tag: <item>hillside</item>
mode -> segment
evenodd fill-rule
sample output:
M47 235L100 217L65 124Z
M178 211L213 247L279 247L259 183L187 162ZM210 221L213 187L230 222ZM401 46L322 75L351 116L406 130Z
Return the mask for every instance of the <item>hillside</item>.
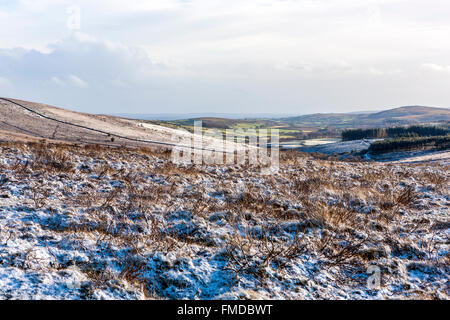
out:
M278 129L280 133L280 142L287 143L291 141L319 138L322 137L340 137L341 131L350 128L368 128L418 124L441 123L450 121L450 109L415 106L406 106L378 112L327 113L320 113L290 117L274 118L255 118L235 119L215 117L205 117L166 121L145 121L146 123L164 126L171 128L182 128L192 132L194 121L202 121L203 128L213 128L221 130L232 129L260 128L263 129Z
M390 163L316 160L299 151L280 152L279 170L268 175L261 174L261 166L252 164L194 165L173 163L166 148L136 148L149 145L138 139L152 139L161 143L179 131L140 121L81 113L29 102L1 100L0 187L0 299L439 299L448 300L449 253L448 248L449 182L448 157L418 154L412 164L385 159ZM378 280L371 283L375 269L379 274Z
M298 125L337 126L343 127L344 126L359 127L370 126L400 124L408 124L450 121L450 109L418 106L406 106L373 113L344 113L316 114L285 118L282 120L290 123L294 123Z
M246 124L261 122L266 126L274 126L282 124L288 124L307 127L325 127L329 126L344 127L353 127L382 124L389 124L397 122L400 124L408 124L432 122L441 122L450 121L450 109L418 106L406 106L378 112L371 112L333 113L321 113L304 115L292 117L277 118L269 119L265 118L243 119L232 119L213 117L208 117L194 118L183 120L171 121L176 124L187 126L193 125L194 121L202 120L207 127L214 128L231 128L241 123Z
M411 122L425 122L446 121L450 121L450 109L439 108L419 106L405 106L407 107L402 107L379 112L367 115L367 119L374 120L398 121Z
M294 152L282 153L279 173L262 177L259 168L250 165L182 166L173 164L166 154L135 149L42 144L0 143L0 299L439 299L448 300L449 249L448 244L450 196L448 186L450 170L437 162L416 164L353 163L313 160ZM379 282L370 282L375 270L379 270Z
M156 149L160 148L169 149L179 142L181 138L188 139L192 138L192 134L172 128L146 123L140 121L105 115L99 115L77 112L43 104L13 99L0 98L0 141L39 141L43 139L49 142L59 142L81 144L96 144L112 146L145 147ZM223 142L207 137L204 142L204 147L213 147L220 151L223 147Z

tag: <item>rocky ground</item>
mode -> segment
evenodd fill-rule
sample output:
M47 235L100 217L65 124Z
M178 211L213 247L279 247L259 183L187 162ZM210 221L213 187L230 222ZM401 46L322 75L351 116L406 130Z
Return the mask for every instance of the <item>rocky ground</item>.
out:
M5 143L0 148L0 299L360 299L449 299L449 175L448 164L439 162L406 164L313 160L297 152L282 152L279 174L263 177L260 168L249 166L206 166L176 165L170 162L169 153L158 153L145 149L110 148L95 146L80 147L37 143ZM380 288L367 287L367 281L377 267L380 271Z

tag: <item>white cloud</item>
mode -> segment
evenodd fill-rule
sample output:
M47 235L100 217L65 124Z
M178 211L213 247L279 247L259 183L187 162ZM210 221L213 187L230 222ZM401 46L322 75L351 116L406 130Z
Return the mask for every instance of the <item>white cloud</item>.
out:
M450 73L450 65L448 66L444 66L436 64L430 63L425 63L427 64L422 64L422 68L428 70L437 72L441 72Z
M390 106L398 104L429 104L450 105L450 97L446 93L449 82L440 81L450 64L450 42L446 40L450 31L450 2L446 0L343 0L339 1L319 0L248 0L190 0L128 0L126 7L121 0L78 0L71 3L81 9L81 33L67 29L67 2L55 0L21 0L6 9L0 3L0 73L16 86L10 87L8 93L62 105L77 107L86 111L117 112L126 105L136 112L192 112L228 110L238 112L281 110L287 112L325 111L335 108L346 109ZM436 62L421 66L424 60ZM427 93L431 83L436 84Z
M63 87L67 85L65 82L58 77L56 76L54 76L50 79L51 83L58 85L56 86L59 86Z
M74 75L70 75L69 74L68 79L70 82L72 84L77 87L82 88L86 88L88 87L88 83L85 81Z
M77 76L76 76L72 74L66 76L61 79L60 77L56 76L51 77L49 83L60 87L64 87L71 86L79 88L88 88L89 84L88 83Z

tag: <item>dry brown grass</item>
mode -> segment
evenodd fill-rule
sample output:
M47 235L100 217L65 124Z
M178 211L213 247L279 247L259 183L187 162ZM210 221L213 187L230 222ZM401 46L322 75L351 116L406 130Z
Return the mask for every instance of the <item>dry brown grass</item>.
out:
M0 172L12 170L16 179L29 179L34 182L28 187L35 210L50 206L49 196L54 194L42 181L75 181L75 186L66 185L59 196L61 202L74 209L78 217L55 229L59 233L88 236L99 242L128 248L129 253L121 262L121 271L118 278L141 287L149 298L155 295L143 276L146 268L142 257L151 252L167 253L194 246L210 248L221 242L227 261L227 268L239 279L248 274L264 285L268 279L267 268L277 268L281 272L304 254L314 255L320 262L319 268L339 267L343 270L360 270L372 263L377 263L384 254L380 248L380 236L386 246L403 248L401 233L426 232L433 225L440 230L441 226L426 219L413 220L402 212L416 212L415 203L419 197L415 186L430 184L445 194L448 178L443 167L432 172L422 171L417 175L417 166L370 165L358 162L350 163L322 160L310 160L309 156L293 151L282 153L280 174L272 176L259 176L258 167L246 166L228 166L223 175L203 166L179 166L169 161L169 152L164 150L110 148L96 145L86 146L37 144L8 144L1 147L31 154L30 160L25 163L19 161L0 168ZM235 230L220 242L189 234L178 234L169 231L162 221L173 212L186 211L212 228L209 220L212 213L223 212L225 217L222 224ZM87 265L84 271L99 287L115 276ZM427 256L435 256L440 245L435 243L424 249ZM0 179L0 188L12 177L5 176ZM113 164L131 164L136 167L125 166L116 170ZM283 228L288 228L289 237L281 236ZM0 230L2 241L9 236ZM81 159L82 165L74 159ZM114 186L108 184L113 179Z

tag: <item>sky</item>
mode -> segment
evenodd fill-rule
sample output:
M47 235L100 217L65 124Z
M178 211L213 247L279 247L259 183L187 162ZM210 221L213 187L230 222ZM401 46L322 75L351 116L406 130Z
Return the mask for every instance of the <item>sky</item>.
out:
M72 0L0 0L0 96L45 103L90 113L144 113L148 114L175 113L274 113L301 114L323 112L350 112L364 110L380 110L407 105L450 107L450 1L446 0L148 0Z

